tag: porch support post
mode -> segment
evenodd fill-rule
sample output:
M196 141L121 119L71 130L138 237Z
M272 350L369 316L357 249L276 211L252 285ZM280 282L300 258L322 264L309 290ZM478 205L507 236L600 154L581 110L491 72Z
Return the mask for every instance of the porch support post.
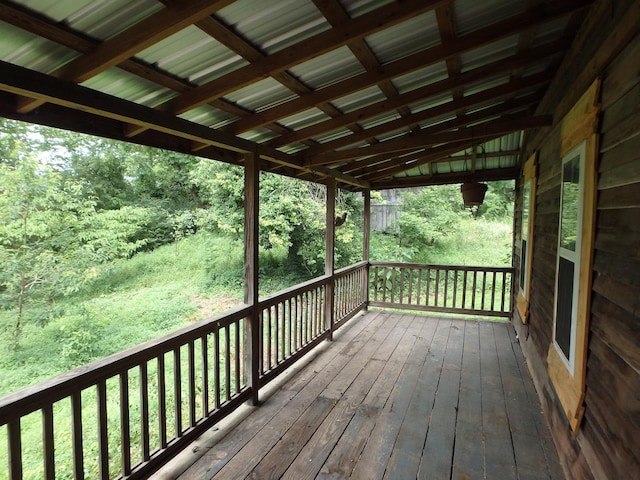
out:
M370 257L370 244L371 222L371 197L370 190L368 189L363 191L364 202L363 223L363 260L367 262L365 273L366 277L364 282L365 293L364 291L365 303L365 309L367 309L369 304L370 278L370 267L369 263Z
M258 302L258 290L259 286L258 273L258 264L259 192L259 160L257 154L251 153L245 156L244 181L244 294L244 303L251 306L250 316L245 324L244 355L245 375L252 390L251 404L258 407L260 351L260 332Z
M335 270L334 263L335 231L335 209L336 187L335 179L329 178L326 185L327 190L326 201L326 226L325 241L326 245L325 262L325 275L330 276L326 286L325 301L325 325L329 332L329 340L333 340L334 310L334 291L335 283L334 274Z

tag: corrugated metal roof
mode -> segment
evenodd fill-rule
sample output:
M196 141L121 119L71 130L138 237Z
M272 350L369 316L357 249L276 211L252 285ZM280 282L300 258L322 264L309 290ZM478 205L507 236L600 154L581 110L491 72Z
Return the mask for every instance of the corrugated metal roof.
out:
M259 112L280 104L284 102L299 97L297 95L272 78L266 78L235 91L225 96L226 99L243 107L249 110Z
M330 25L310 0L282 0L278 1L250 0L239 0L219 11L216 15L250 42L267 54L271 54L301 41L323 31L330 29Z
M457 35L464 35L493 23L506 19L516 14L526 11L529 7L528 0L485 0L481 1L475 0L456 0L454 4L456 31Z
M536 14L525 20L531 0L453 0L450 5L440 4L443 14L451 6L455 35L462 36L518 14L523 15L521 32L504 38L496 29L494 40L464 49L452 38L450 52L460 47L456 62L446 62L451 53L436 59L425 53L425 66L413 65L403 72L401 59L441 44L441 35L434 9L414 16L407 12L405 21L379 29L387 18L373 16L370 33L356 39L365 41L382 69L367 72L352 49L336 39L335 48L320 46L317 52L308 52L314 46L300 42L333 28L313 0L237 0L212 15L229 29L223 38L216 38L193 24L136 53L134 63L108 68L82 83L89 88L146 106L171 111L169 100L182 95L162 85L176 85L181 92L194 84L199 104L176 109L180 117L201 125L233 131L246 131L239 136L261 144L279 137L285 126L292 131L293 142L278 149L284 152L317 152L321 155L367 146L366 130L376 128L375 137L381 143L411 132L411 125L429 128L442 122L455 120L456 125L470 126L501 118L504 113L498 110L488 118L460 123L464 116L489 107L497 109L505 99L497 96L460 111L449 111L444 106L422 120L402 122L399 108L361 109L395 96L395 91L377 80L390 81L400 96L451 77L457 80L460 73L471 72L490 63L517 55L531 46L546 45L567 35L568 13L545 23ZM91 50L93 43L111 38L168 6L159 0L18 0L14 3L50 18L52 23L38 35L0 21L0 60L42 73L50 73ZM552 54L515 70L432 95L423 95L402 106L415 115L449 103L462 91L465 97L505 84L515 75L524 78L542 72L560 58ZM198 94L210 87L209 83L251 64L240 55L247 55L241 47L237 53L231 49L235 41L248 43L267 56L291 47L286 53L292 60L286 72L292 79L280 81L270 75L282 72L283 64L271 72L269 61L261 62L241 88L234 88L234 82L214 82L211 97L200 101ZM384 7L402 10L407 3L388 0L338 0L350 18L357 18ZM484 144L485 149L520 150L520 132ZM485 162L483 169L517 165L517 155L509 155ZM452 160L441 165L437 162L430 173L462 171L465 162ZM67 38L64 42L75 51L45 38L57 28L64 36L78 35L77 45ZM321 108L327 102L341 113L351 114L348 121L332 120ZM508 98L516 99L540 89L540 85L511 93ZM424 173L426 166L395 174L397 178ZM298 94L286 86L297 80L309 93ZM344 161L336 154L338 160L330 166L336 168L359 159ZM304 132L305 127L327 123L326 132L319 128ZM291 165L305 164L301 155L291 159ZM532 106L524 103L515 110L523 113ZM384 73L392 67L397 74L386 78ZM266 120L254 120L253 113L265 115ZM558 8L547 0L548 11ZM442 125L442 130L453 132L452 127ZM235 122L243 122L242 128L234 128ZM525 29L526 20L535 26ZM270 116L275 106L279 115ZM350 144L346 137L355 135ZM388 159L399 158L394 152ZM333 7L317 3L324 9ZM214 103L219 97L226 101ZM450 70L460 65L460 71Z
M319 89L355 76L366 71L346 45L325 54L303 63L295 66L289 69L292 74L304 83L314 89ZM327 69L327 65L331 65L331 69Z
M78 56L77 53L63 46L54 43L12 26L1 21L2 35L3 40L0 44L0 58L7 62L44 73L49 73Z
M150 64L154 64L159 68L197 84L203 84L248 64L244 59L195 26L190 26L138 53L137 57Z
M366 37L366 41L369 46L376 56L381 64L386 64L423 50L432 46L440 44L440 36L434 12L426 12L398 25Z
M336 107L341 111L345 113L348 113L367 106L385 99L386 97L382 92L378 86L373 86L342 97L331 102Z
M160 88L155 84L151 82L116 68L112 68L93 77L83 83L83 85L98 91L151 107L155 107L163 102L175 97L176 93L168 89Z

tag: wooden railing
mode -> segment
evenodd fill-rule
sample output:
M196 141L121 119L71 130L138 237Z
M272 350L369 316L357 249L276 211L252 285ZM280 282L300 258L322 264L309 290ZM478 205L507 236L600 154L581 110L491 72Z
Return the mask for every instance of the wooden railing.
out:
M371 262L370 279L370 301L368 305L392 308L488 316L511 317L510 293L513 269L509 267L482 267L431 265L385 262Z
M368 272L368 262L365 261L336 271L335 276L334 317L334 326L338 326L347 321L360 311L366 306L367 298Z
M366 306L367 261L357 264L260 300L255 307L247 306L184 328L171 334L117 354L0 398L0 439L7 437L0 445L0 465L0 479L6 474L12 480L27 478L59 479L64 478L143 478L170 459L206 430L254 395L251 385L264 385L330 335L332 330ZM251 378L251 369L246 367L247 356L253 351L249 329L254 311L259 328L259 364L257 381ZM41 467L25 471L24 454L39 457ZM334 290L334 300L326 296L329 286Z
M510 316L511 268L462 267L374 262L365 261L261 299L255 306L246 306L186 327L169 335L117 354L0 398L0 458L8 458L6 465L0 460L0 480L5 472L11 480L26 478L102 478L143 478L166 462L206 430L247 400L258 397L252 386L263 387L324 339L331 337L333 330L367 306L498 316ZM26 472L22 461L25 455L41 458L37 469L30 463ZM259 335L249 335L256 321ZM250 355L257 351L257 369Z
M247 399L250 393L242 377L243 332L248 308L240 308L223 316L192 325L166 336L114 355L6 396L0 399L0 425L5 425L8 440L9 479L34 478L138 478L160 465ZM23 472L22 454L26 451L33 455L35 448L42 457L42 467L34 471ZM28 425L29 437L23 440L23 427Z

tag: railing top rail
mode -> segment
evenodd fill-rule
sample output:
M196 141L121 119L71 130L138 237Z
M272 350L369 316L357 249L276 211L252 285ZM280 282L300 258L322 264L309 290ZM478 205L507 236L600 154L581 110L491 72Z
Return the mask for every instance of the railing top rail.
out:
M327 283L331 277L327 275L323 275L323 276L312 279L265 297L260 298L257 305L259 309L264 309L283 301L305 291L309 291Z
M13 419L37 410L46 405L67 397L78 391L93 385L159 356L203 335L215 328L220 328L246 317L250 311L250 307L242 306L235 309L187 326L166 335L61 374L51 378L0 397L0 425L4 425Z
M454 265L429 264L396 262L370 261L371 266L393 267L402 268L425 268L445 270L470 271L503 272L513 272L515 268L511 267L476 266Z
M343 276L367 266L369 262L365 260L353 264L342 268L335 271L335 276Z

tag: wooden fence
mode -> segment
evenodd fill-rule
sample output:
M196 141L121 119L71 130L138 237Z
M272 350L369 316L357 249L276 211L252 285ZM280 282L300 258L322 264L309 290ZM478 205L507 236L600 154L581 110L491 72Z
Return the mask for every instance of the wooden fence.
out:
M370 305L380 307L488 316L511 317L511 278L514 270L509 267L482 267L431 265L385 262L371 262L370 281Z

